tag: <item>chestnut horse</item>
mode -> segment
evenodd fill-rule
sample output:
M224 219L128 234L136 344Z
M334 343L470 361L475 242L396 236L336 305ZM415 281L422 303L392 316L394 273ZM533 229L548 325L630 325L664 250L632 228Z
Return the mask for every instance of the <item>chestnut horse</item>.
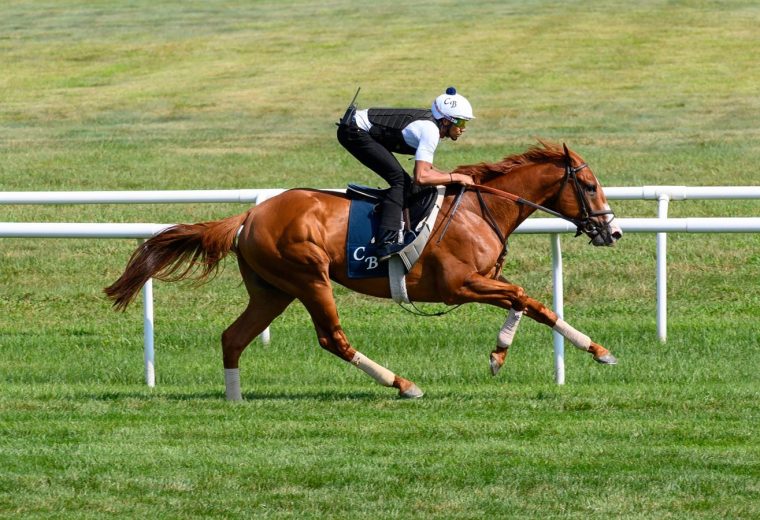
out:
M227 399L241 400L238 366L242 351L296 298L309 310L321 347L364 371L383 386L398 388L400 397L422 397L422 392L414 383L391 372L352 347L340 324L330 280L358 292L382 298L391 297L388 278L351 279L347 274L346 242L350 199L342 193L295 188L270 199L241 214L218 221L174 226L145 241L133 254L122 276L105 290L117 309L125 309L150 277L171 281L193 276L202 280L209 277L228 253L234 250L250 300L244 312L221 334ZM448 187L441 211L422 255L406 276L408 298L418 302L443 302L451 305L475 302L495 305L509 311L489 359L494 376L503 364L522 314L552 328L604 365L618 362L608 350L596 343L502 276L501 271L507 237L537 208L570 220L597 245L612 245L621 235L597 178L583 160L568 148L542 143L522 154L510 156L499 162L462 166L455 171L471 175L477 184L464 191L457 185Z

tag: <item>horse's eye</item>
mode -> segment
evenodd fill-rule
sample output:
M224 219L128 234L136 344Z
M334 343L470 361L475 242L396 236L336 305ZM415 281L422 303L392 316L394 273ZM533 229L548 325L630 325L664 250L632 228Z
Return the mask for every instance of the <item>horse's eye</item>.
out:
M585 187L586 191L592 195L595 195L597 191L597 186L594 184L592 185L588 184L590 185L585 185Z

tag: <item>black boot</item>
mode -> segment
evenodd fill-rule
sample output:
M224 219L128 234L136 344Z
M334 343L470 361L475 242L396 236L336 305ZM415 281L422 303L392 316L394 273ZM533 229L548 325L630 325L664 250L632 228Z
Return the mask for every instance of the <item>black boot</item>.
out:
M381 229L378 234L379 241L379 245L376 251L376 254L380 261L385 261L405 247L405 244L398 242L399 232L395 230L387 230Z

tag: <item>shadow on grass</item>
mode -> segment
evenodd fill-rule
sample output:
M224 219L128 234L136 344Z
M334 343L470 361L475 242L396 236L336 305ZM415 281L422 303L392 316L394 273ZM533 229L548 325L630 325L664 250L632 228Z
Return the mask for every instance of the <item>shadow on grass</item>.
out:
M391 399L401 399L393 394L384 395L379 393L371 392L331 390L327 391L261 392L248 392L243 394L243 402L287 401L291 400L298 401L317 401L321 402L344 401L371 401ZM190 401L205 401L226 402L224 392L211 391L189 392L180 393L174 392L108 391L110 392L84 393L72 397L79 399L83 398L98 401L114 401L129 400L156 401L165 400L181 402Z

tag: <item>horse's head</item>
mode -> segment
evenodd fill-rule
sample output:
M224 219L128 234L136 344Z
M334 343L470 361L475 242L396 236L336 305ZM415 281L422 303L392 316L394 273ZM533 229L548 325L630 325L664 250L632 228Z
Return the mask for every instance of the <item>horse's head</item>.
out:
M456 172L471 175L475 183L475 191L483 191L495 194L532 209L522 214L522 220L537 209L570 221L576 225L579 234L586 234L596 246L606 245L611 246L622 237L622 231L614 220L614 216L601 186L592 171L582 159L563 144L562 147L539 140L542 147L534 147L523 153L509 156L497 163L483 163L458 167Z
M564 173L559 190L552 203L548 205L576 224L578 231L577 236L584 233L591 239L591 243L596 246L611 246L622 237L622 230L614 221L614 215L608 203L601 185L587 164L563 144L565 163Z

